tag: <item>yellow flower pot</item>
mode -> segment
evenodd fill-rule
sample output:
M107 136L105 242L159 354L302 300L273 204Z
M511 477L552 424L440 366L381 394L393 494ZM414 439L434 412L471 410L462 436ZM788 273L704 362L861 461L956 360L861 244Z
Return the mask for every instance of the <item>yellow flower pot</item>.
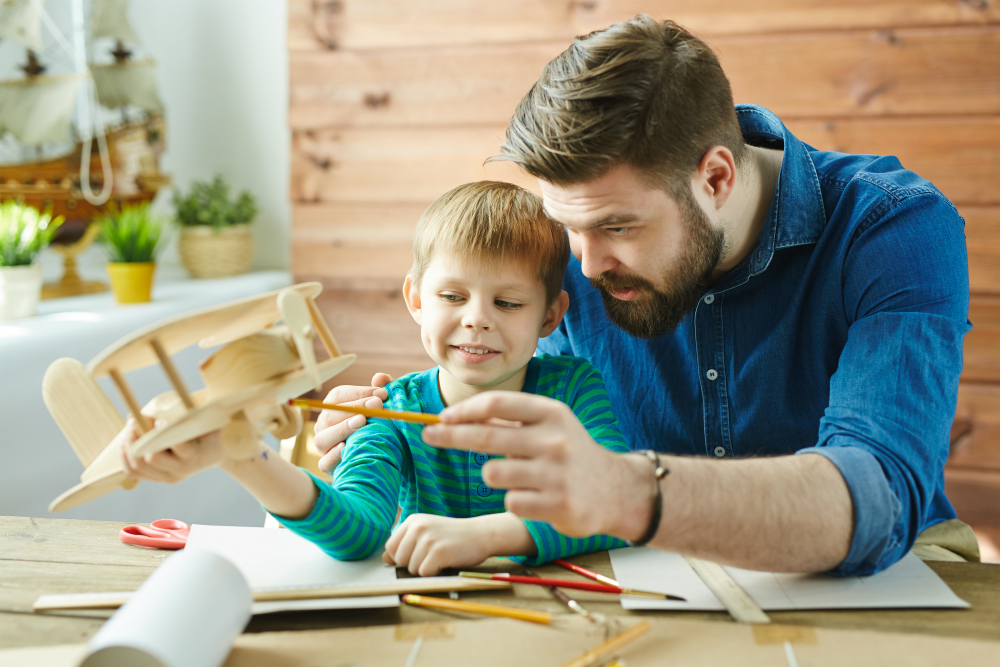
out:
M121 304L134 303L142 303L151 301L151 291L156 262L136 262L134 263L107 263L107 270L117 302Z

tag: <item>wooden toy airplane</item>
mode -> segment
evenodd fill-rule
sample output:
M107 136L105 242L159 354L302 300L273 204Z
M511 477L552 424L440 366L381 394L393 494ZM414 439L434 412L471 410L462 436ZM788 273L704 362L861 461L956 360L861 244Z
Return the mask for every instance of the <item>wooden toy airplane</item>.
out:
M356 356L342 354L313 299L323 290L319 283L305 283L174 317L139 330L113 344L85 366L75 359L63 358L52 363L43 378L43 396L48 409L85 467L80 483L56 498L48 508L54 512L68 509L120 488L132 489L138 481L126 477L118 449L109 444L126 423L96 380L110 375L142 434L129 448L133 457L154 453L221 428L223 446L234 458L253 456L257 441L266 430L280 439L296 436L302 426L301 412L286 401L314 389L349 366ZM142 409L125 379L125 372L160 363L173 389L152 399ZM202 348L224 345L199 365L205 389L189 393L170 356L196 343ZM330 358L317 363L312 340L317 335Z

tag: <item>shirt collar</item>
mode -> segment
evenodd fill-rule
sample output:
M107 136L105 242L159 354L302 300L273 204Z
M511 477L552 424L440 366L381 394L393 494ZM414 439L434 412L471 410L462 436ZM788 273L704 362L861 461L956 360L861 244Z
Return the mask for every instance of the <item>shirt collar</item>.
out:
M826 215L817 172L807 147L793 135L773 113L760 106L741 104L736 106L737 116L744 139L748 143L772 143L777 147L783 145L784 153L778 183L758 245L748 258L749 275L757 275L764 271L770 263L776 249L814 243L818 240L826 224Z

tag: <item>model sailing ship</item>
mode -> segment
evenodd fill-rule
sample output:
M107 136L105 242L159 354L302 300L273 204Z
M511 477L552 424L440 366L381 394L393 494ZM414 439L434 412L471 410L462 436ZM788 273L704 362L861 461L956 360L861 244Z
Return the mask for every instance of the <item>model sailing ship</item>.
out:
M54 243L61 244L66 261L66 274L60 283L46 288L42 298L106 290L102 283L84 283L76 273L74 255L89 246L97 230L89 222L110 206L151 201L171 180L159 171L158 163L165 144L163 108L156 91L154 60L133 58L129 47L139 43L126 18L128 0L92 0L89 44L106 37L113 41L114 62L105 64L88 63L82 0L68 0L73 16L74 31L69 40L60 33L44 8L44 0L0 0L0 39L10 40L25 47L24 78L0 80L0 139L8 132L16 139L18 156L0 155L0 200L15 199L66 218ZM67 52L76 68L71 72L49 75L42 37L43 22L59 48ZM113 115L112 124L105 129L103 116ZM108 115L94 103L94 95L101 106L116 113Z

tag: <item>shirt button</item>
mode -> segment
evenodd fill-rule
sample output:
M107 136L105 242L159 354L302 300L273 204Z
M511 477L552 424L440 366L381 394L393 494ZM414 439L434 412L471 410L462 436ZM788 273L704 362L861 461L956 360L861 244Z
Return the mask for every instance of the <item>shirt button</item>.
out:
M711 381L713 381L717 379L718 375L717 371L714 369L709 369L706 374L706 377Z
M704 302L707 304L711 304L714 302L714 298L715 298L713 294L709 294L704 297Z
M477 489L477 493L482 497L485 497L490 495L492 491L491 487L485 484L480 484Z
M726 451L723 446L719 446L714 449L714 452L715 456L720 457L720 458L725 456L726 452Z
M488 460L489 456L483 453L479 453L475 455L475 460L477 464L482 465Z

